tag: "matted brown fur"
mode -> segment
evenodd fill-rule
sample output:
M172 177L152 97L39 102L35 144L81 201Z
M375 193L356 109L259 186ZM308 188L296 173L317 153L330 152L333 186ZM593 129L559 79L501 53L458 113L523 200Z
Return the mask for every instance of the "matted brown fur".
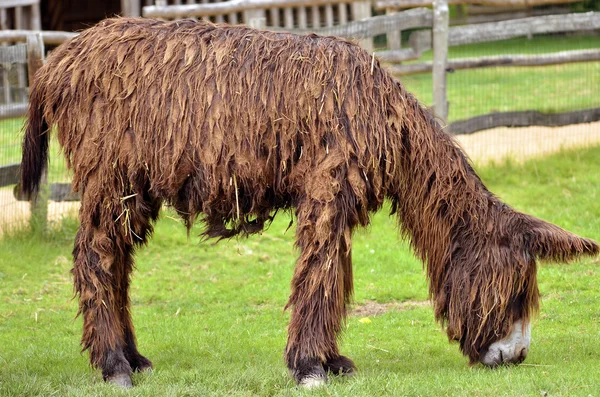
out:
M597 254L598 244L511 209L486 189L457 145L428 112L367 53L354 44L336 38L291 35L191 21L164 22L141 19L108 19L57 48L37 75L32 90L22 169L24 191L34 194L46 162L48 126L58 125L58 138L74 174L73 188L82 194L81 227L76 240L73 272L84 320L83 348L90 349L92 363L102 367L106 378L129 369L115 364L126 358L132 369L151 365L136 351L127 292L133 246L147 241L162 202L172 205L189 225L201 213L206 237L224 237L261 231L277 209L293 208L297 218L297 245L300 250L288 305L293 308L286 357L291 369L317 362L329 369L348 359L340 358L337 341L352 293L351 238L354 227L368 225L371 213L380 209L386 197L391 200L402 230L426 266L436 318L446 324L449 338L460 342L461 349L474 363L491 343L505 336L515 320L528 319L538 306L535 257L565 261L581 254Z

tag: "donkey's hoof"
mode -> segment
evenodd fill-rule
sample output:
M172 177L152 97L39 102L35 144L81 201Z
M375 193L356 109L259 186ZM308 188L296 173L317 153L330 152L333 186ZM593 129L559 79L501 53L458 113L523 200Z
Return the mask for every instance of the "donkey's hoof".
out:
M327 378L326 377L316 376L308 376L299 381L298 385L301 387L305 389L310 389L317 388L325 386L327 382Z
M135 372L144 373L152 373L153 371L153 366L151 365L147 366L140 366L135 369Z
M292 376L300 387L309 389L325 385L327 381L327 375L321 364L316 360L310 360L314 362L305 362L292 369Z
M138 372L145 373L154 371L153 370L153 366L151 361L145 357L140 355L138 355L133 362L130 362L133 371Z
M113 384L122 388L132 388L133 386L131 378L132 377L128 374L119 374L106 378L106 382L109 383Z
M330 372L335 375L346 376L350 376L354 375L356 371L356 367L354 363L350 358L343 356L339 356L328 360L323 364L323 367L326 372Z

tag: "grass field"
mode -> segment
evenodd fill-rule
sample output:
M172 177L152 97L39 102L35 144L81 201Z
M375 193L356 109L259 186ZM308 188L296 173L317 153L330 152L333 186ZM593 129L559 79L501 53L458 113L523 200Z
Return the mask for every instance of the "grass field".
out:
M21 147L23 136L22 130L24 119L20 118L14 118L16 119L0 120L0 166L16 163L20 163L21 159ZM50 160L48 174L49 182L68 182L71 180L66 171L66 165L57 140L53 130L50 145Z
M289 314L283 312L296 253L293 244L294 229L286 230L290 217L281 213L268 231L248 239L199 243L196 237L187 238L184 227L166 211L149 246L139 252L131 294L140 350L155 362L154 373L134 375L135 389L123 392L103 383L100 373L89 368L86 354L79 353L81 318L74 319L77 303L71 299L70 255L76 224L67 220L60 229L43 238L17 235L0 240L0 396L111 396L115 395L216 396L287 396L300 395L323 396L450 396L463 395L486 396L597 396L600 389L600 282L597 258L567 265L543 264L538 272L543 306L534 322L532 349L524 365L490 370L481 366L469 367L455 344L451 344L434 320L430 306L421 303L427 299L426 282L420 262L414 259L405 243L399 241L395 221L383 211L374 216L371 228L355 233L353 252L357 306L394 303L385 314L375 316L365 312L349 317L342 341L342 352L353 358L359 367L358 375L349 379L332 378L327 388L308 392L297 389L287 373L282 358ZM522 165L508 163L479 170L488 187L514 207L552 221L579 234L600 240L600 147L557 155ZM404 307L400 302L415 302Z
M512 111L535 110L548 113L564 112L600 106L600 96L595 87L600 86L600 62L584 62L578 63L532 67L496 67L456 71L447 75L447 93L449 104L449 122L460 120L497 111ZM590 37L566 37L534 36L531 40L521 38L489 43L484 43L450 47L449 58L461 58L513 54L537 54L573 50L600 48L600 36ZM431 74L398 76L399 80L423 102L428 105L432 104L432 87ZM418 61L431 60L431 50Z

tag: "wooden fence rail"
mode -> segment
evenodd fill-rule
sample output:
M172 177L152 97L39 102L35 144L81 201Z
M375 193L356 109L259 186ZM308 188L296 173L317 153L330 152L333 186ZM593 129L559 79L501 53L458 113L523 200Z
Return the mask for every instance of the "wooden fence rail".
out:
M433 21L432 11L424 8L417 8L394 14L376 16L366 19L350 22L344 25L314 29L293 29L293 33L316 33L320 35L344 37L344 38L371 37L395 31L400 28L404 30L425 27L433 27ZM277 29L281 31L286 29Z
M467 120L458 121L451 123L447 126L446 130L456 135L461 134L468 134L487 129L505 126L510 127L543 126L553 127L592 122L600 120L600 107L569 112L549 114L533 111L496 112L471 118Z
M20 163L11 164L0 166L0 187L10 186L18 183L19 179L19 173Z
M231 13L255 10L281 8L306 7L331 5L335 5L343 3L365 2L365 0L232 0L227 2L178 5L168 5L164 6L156 5L143 7L143 16L151 18L156 18L173 19L189 17L200 17L222 15L226 15Z
M78 34L73 32L53 31L40 31L41 37L44 44L49 45L58 45L76 36ZM25 42L30 35L32 34L32 30L0 30L0 42Z
M600 49L589 49L587 50L577 50L535 55L512 55L490 56L475 58L465 58L448 60L447 65L447 71L478 68L493 67L528 66L542 66L569 63L600 61ZM433 62L425 62L416 64L395 65L388 68L392 74L399 75L407 75L425 73L431 72L433 68Z
M565 4L579 2L582 0L447 0L448 5L471 4L502 7L507 7L526 6L528 7L546 5ZM376 10L395 10L419 7L427 7L433 5L433 0L378 0L373 3Z
M575 14L542 16L505 21L485 23L473 25L449 27L449 34L448 45L453 46L503 40L535 34L543 34L565 32L587 31L600 29L600 12L589 12ZM420 51L425 51L432 48L432 36L431 31L418 31L411 34L411 40Z

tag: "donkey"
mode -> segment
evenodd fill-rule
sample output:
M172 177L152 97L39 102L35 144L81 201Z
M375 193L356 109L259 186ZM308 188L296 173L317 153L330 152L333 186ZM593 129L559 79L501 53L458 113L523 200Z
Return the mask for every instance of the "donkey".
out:
M299 252L287 307L292 310L284 359L296 383L309 387L326 383L327 373L346 375L356 370L352 360L340 354L337 343L353 292L351 241L354 228L368 225L371 216L389 199L402 231L426 269L435 316L471 362L492 366L523 361L529 350L529 320L538 307L536 259L567 261L583 255L597 255L599 245L509 207L486 189L459 147L428 111L368 54L353 43L332 37L302 36L192 21L163 22L154 20L117 18L103 21L55 49L33 82L23 147L22 190L33 198L48 160L48 141L52 125L57 127L58 138L73 174L73 190L81 193L80 225L75 239L73 277L83 323L82 347L90 352L91 365L101 368L105 381L131 388L131 372L149 369L152 362L138 352L128 297L133 249L149 241L162 204L173 206L189 228L199 215L204 225L204 237L226 238L260 232L278 209L292 209L297 220L296 242Z

